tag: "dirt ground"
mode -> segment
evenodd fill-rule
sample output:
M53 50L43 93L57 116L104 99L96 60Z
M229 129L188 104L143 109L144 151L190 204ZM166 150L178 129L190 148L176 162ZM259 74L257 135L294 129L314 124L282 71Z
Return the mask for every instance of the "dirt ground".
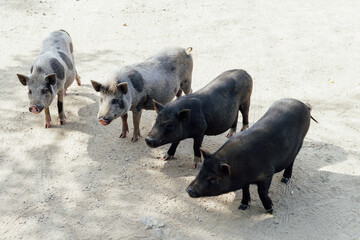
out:
M229 1L120 1L66 0L62 1L0 0L0 119L0 239L273 239L360 239L360 119L360 3L356 0L342 2L318 1L233 0ZM97 123L98 95L91 87L90 79L101 81L112 67L139 62L168 46L193 47L193 90L198 90L225 70L240 68L247 70L253 78L254 86L250 111L250 126L262 116L274 100L284 97L293 97L313 105L313 115L320 124L312 122L303 147L295 161L293 177L287 186L280 182L281 174L275 176L269 191L274 204L274 215L265 214L255 186L251 187L251 208L245 211L238 210L242 195L239 191L212 198L191 199L184 190L198 172L192 169L192 140L184 140L179 146L174 160L163 162L160 157L170 145L151 150L145 145L144 138L157 117L154 111L144 111L141 123L142 136L138 142L132 144L129 137L119 140L121 121L117 120L105 128ZM73 38L76 65L84 86L71 86L65 99L66 125L59 126L55 102L49 107L53 117L52 128L46 130L43 125L43 114L35 115L28 112L27 88L21 85L15 73L28 74L32 62L38 54L42 40L48 33L58 29L66 29ZM203 147L213 152L226 141L225 134L205 138ZM128 124L132 133L131 116Z

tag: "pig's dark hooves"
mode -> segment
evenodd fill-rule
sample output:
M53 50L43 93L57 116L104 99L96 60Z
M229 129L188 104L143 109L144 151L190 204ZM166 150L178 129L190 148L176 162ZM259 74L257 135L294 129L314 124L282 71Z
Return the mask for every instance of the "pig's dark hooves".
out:
M133 141L133 143L139 140L137 139L139 138L134 138L134 136L131 140L132 143Z
M243 131L244 131L249 128L249 127L248 123L247 125L243 125L242 129L240 130Z
M285 177L284 176L281 180L281 182L285 183L286 185L288 183L290 179Z
M249 208L249 205L243 204L241 204L238 208L238 209L245 210Z
M193 168L194 169L200 169L201 165L201 162L197 162L199 163L194 163Z
M126 138L126 133L121 133L119 137L120 138Z
M200 168L202 163L202 161L201 157L194 156L194 163L193 168L196 169Z
M273 209L272 208L268 210L265 211L269 214L273 214Z
M65 125L65 122L67 121L63 120L60 120L60 125Z

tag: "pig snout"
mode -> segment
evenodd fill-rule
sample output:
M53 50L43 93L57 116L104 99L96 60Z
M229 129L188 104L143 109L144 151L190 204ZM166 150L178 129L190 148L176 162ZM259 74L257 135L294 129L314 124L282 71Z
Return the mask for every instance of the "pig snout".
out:
M152 148L156 147L156 145L155 140L150 137L146 137L145 140L145 141L147 145L148 146Z
M29 107L29 111L32 113L37 114L41 112L43 108L35 105L33 105Z
M111 119L109 118L104 117L100 117L98 120L100 124L104 126L108 125L111 121Z
M192 186L190 186L186 188L186 192L188 193L190 197L194 198L199 197L195 190Z

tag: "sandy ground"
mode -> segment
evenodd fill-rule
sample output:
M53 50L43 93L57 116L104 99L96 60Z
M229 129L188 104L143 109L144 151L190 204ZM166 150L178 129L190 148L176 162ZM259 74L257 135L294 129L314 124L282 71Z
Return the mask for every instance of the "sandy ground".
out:
M360 141L360 64L360 3L356 0L335 3L330 1L264 1L237 0L227 1L91 1L87 0L39 1L0 0L0 119L0 238L5 239L327 239L360 239ZM321 124L312 123L303 147L296 160L291 182L286 186L280 182L281 173L275 176L270 191L275 210L273 215L265 214L255 186L251 187L252 202L250 210L242 211L237 209L241 199L241 191L210 198L191 199L184 190L198 172L192 169L192 140L183 141L179 146L175 160L164 162L159 159L169 146L152 149L145 146L144 137L150 130L156 115L153 111L144 112L141 123L142 139L132 144L129 138L119 139L121 124L120 119L105 128L97 123L98 96L91 87L90 80L101 80L111 68L141 61L167 46L193 47L194 70L193 75L193 89L198 90L222 72L234 68L243 68L253 77L254 87L250 109L250 125L259 119L274 101L283 97L297 98L314 106L313 115ZM28 73L32 62L38 53L42 39L50 32L61 28L67 30L73 38L76 64L83 83L82 88L73 84L65 98L66 126L59 126L56 105L52 103L53 128L43 128L43 115L33 115L28 112L27 88L20 84L15 73ZM206 137L203 146L211 151L218 149L226 140L225 133L214 137Z

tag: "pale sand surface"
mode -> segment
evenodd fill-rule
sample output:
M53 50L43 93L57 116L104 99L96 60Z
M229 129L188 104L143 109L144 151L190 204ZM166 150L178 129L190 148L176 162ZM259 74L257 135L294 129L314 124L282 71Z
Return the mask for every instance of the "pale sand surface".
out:
M0 0L0 144L0 239L241 239L360 239L360 79L360 2L356 0L342 1L252 1L248 0L236 1L88 1L84 0L38 1ZM199 89L226 69L243 68L253 77L254 86L250 111L250 125L260 118L274 101L283 97L293 97L313 105L313 115L320 123L312 122L303 147L295 161L293 177L287 186L280 182L281 174L275 176L269 193L274 203L274 215L265 214L255 186L251 187L252 202L250 210L242 211L237 209L242 197L241 191L210 198L191 199L184 190L198 172L192 169L192 140L181 141L174 161L163 162L159 158L169 145L152 150L145 145L144 137L150 130L156 115L154 111L145 111L141 123L142 138L136 143L130 143L130 137L119 139L121 121L117 120L105 128L97 123L98 96L89 84L91 79L100 81L112 67L139 62L161 49L170 46L193 47L194 70L193 75L193 90ZM71 85L65 98L66 126L59 126L55 102L50 106L54 126L50 129L43 128L43 115L33 115L28 112L27 88L21 85L15 73L29 73L31 63L39 52L41 41L48 33L58 29L66 29L73 38L76 65L84 86ZM225 133L214 137L206 137L203 146L213 152L226 141ZM132 134L132 116L128 122Z

